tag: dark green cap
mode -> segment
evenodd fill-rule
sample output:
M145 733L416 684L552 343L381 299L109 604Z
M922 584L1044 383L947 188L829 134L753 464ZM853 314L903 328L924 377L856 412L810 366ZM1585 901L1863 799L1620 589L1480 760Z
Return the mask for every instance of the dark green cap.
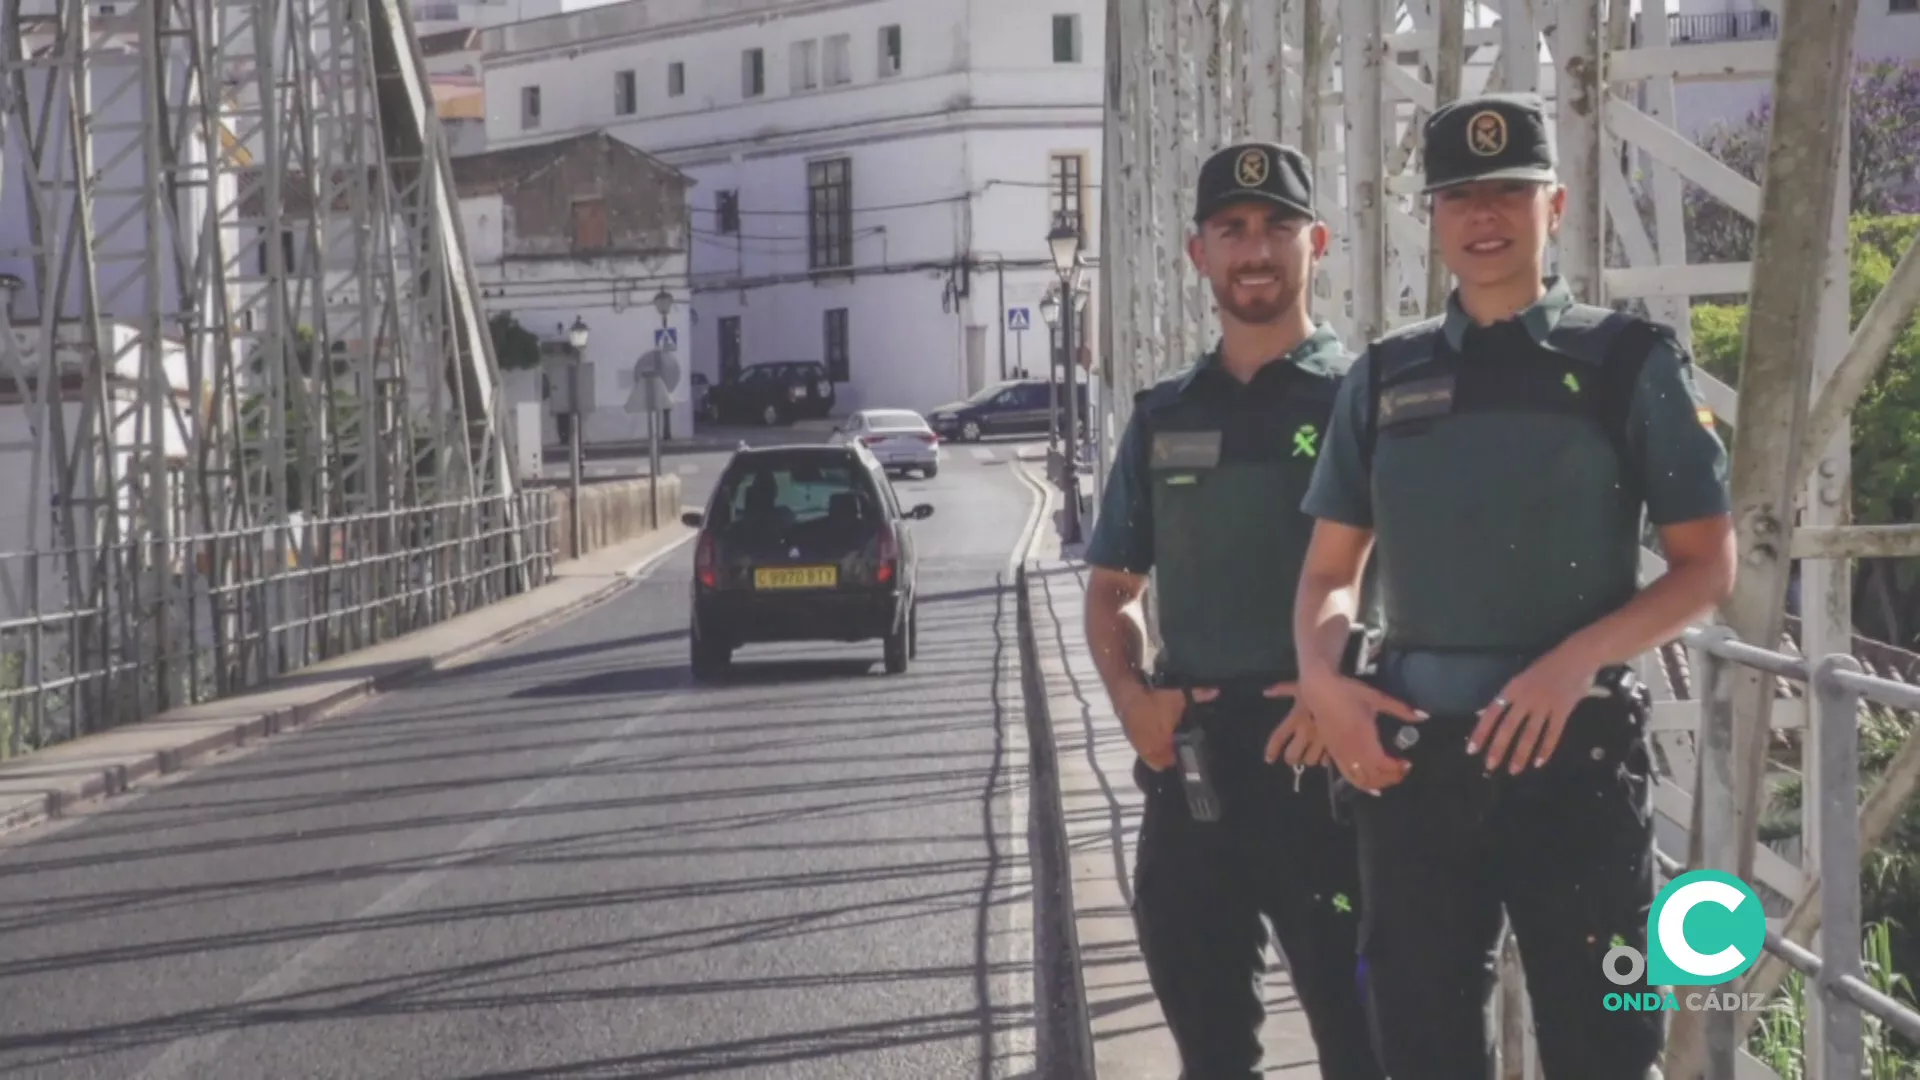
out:
M1302 155L1292 147L1270 142L1253 141L1233 144L1215 152L1201 166L1197 186L1194 220L1197 225L1228 203L1249 199L1270 202L1309 219L1317 216L1312 208L1312 184L1308 167Z
M1448 103L1431 114L1424 127L1425 192L1481 180L1504 179L1550 183L1558 181L1542 100L1534 93L1484 94Z

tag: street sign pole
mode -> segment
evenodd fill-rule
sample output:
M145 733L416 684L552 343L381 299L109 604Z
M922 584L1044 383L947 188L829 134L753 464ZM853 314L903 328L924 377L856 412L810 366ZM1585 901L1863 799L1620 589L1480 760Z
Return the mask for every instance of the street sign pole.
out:
M630 413L646 412L648 435L650 523L655 528L659 527L658 477L662 468L660 441L661 411L670 404L670 396L678 385L681 373L674 348L677 339L669 327L656 331L656 342L660 347L639 356L633 370L633 387L625 408Z

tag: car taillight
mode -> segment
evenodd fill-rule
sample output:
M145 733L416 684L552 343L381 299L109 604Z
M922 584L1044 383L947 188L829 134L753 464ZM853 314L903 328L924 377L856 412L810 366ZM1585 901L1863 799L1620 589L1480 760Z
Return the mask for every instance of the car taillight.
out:
M878 563L875 573L875 578L878 583L885 584L892 582L896 572L896 566L899 556L899 549L895 535L890 528L880 532L878 552Z
M929 444L937 444L938 440L938 436L930 431L918 433L917 436L920 440Z
M872 446L884 441L884 437L875 435L860 436L860 442L866 446Z
M715 543L712 535L703 535L699 540L696 551L696 578L702 586L712 588L717 586L717 571L715 555Z

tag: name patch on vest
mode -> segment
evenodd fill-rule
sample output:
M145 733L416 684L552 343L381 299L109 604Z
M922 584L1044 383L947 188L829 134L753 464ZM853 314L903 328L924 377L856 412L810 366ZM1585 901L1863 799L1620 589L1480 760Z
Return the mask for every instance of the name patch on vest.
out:
M1391 388L1383 392L1379 401L1378 418L1381 426L1444 415L1452 411L1454 404L1455 376L1444 376L1422 380Z
M1221 453L1222 432L1208 431L1156 433L1153 440L1151 463L1157 469L1212 468L1218 464Z

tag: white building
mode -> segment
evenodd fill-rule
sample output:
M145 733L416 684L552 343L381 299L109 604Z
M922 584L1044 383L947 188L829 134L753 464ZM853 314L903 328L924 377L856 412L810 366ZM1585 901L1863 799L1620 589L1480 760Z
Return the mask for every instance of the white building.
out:
M488 145L499 148L599 128L685 171L694 180L692 364L711 378L742 363L811 359L826 362L838 383L840 411L876 404L928 408L951 400L1020 367L1044 372L1049 339L1037 303L1056 282L1045 239L1058 213L1079 219L1088 257L1097 260L1105 5L1098 0L972 0L967 4L909 0L630 0L483 31ZM1009 333L1007 310L1028 311L1031 330ZM1098 325L1091 302L1082 325Z
M591 331L584 359L593 367L590 408L581 431L588 442L622 442L646 438L648 418L644 409L629 410L634 362L657 344L663 322L653 298L663 290L675 301L663 325L678 355L684 356L688 303L688 181L683 175L603 131L452 158L452 171L469 253L490 315L510 314L521 327L547 343L563 346L574 319L582 320ZM666 428L677 435L694 430L689 382L683 377L675 389ZM559 442L559 425L549 413L548 441Z
M1727 42L1778 40L1779 18L1757 0L1679 0L1666 22L1669 38L1674 45L1700 45ZM1771 95L1770 78L1677 83L1675 97L1679 128L1697 139L1717 123L1738 124ZM1883 60L1920 60L1920 0L1859 0L1853 49L1856 62Z

